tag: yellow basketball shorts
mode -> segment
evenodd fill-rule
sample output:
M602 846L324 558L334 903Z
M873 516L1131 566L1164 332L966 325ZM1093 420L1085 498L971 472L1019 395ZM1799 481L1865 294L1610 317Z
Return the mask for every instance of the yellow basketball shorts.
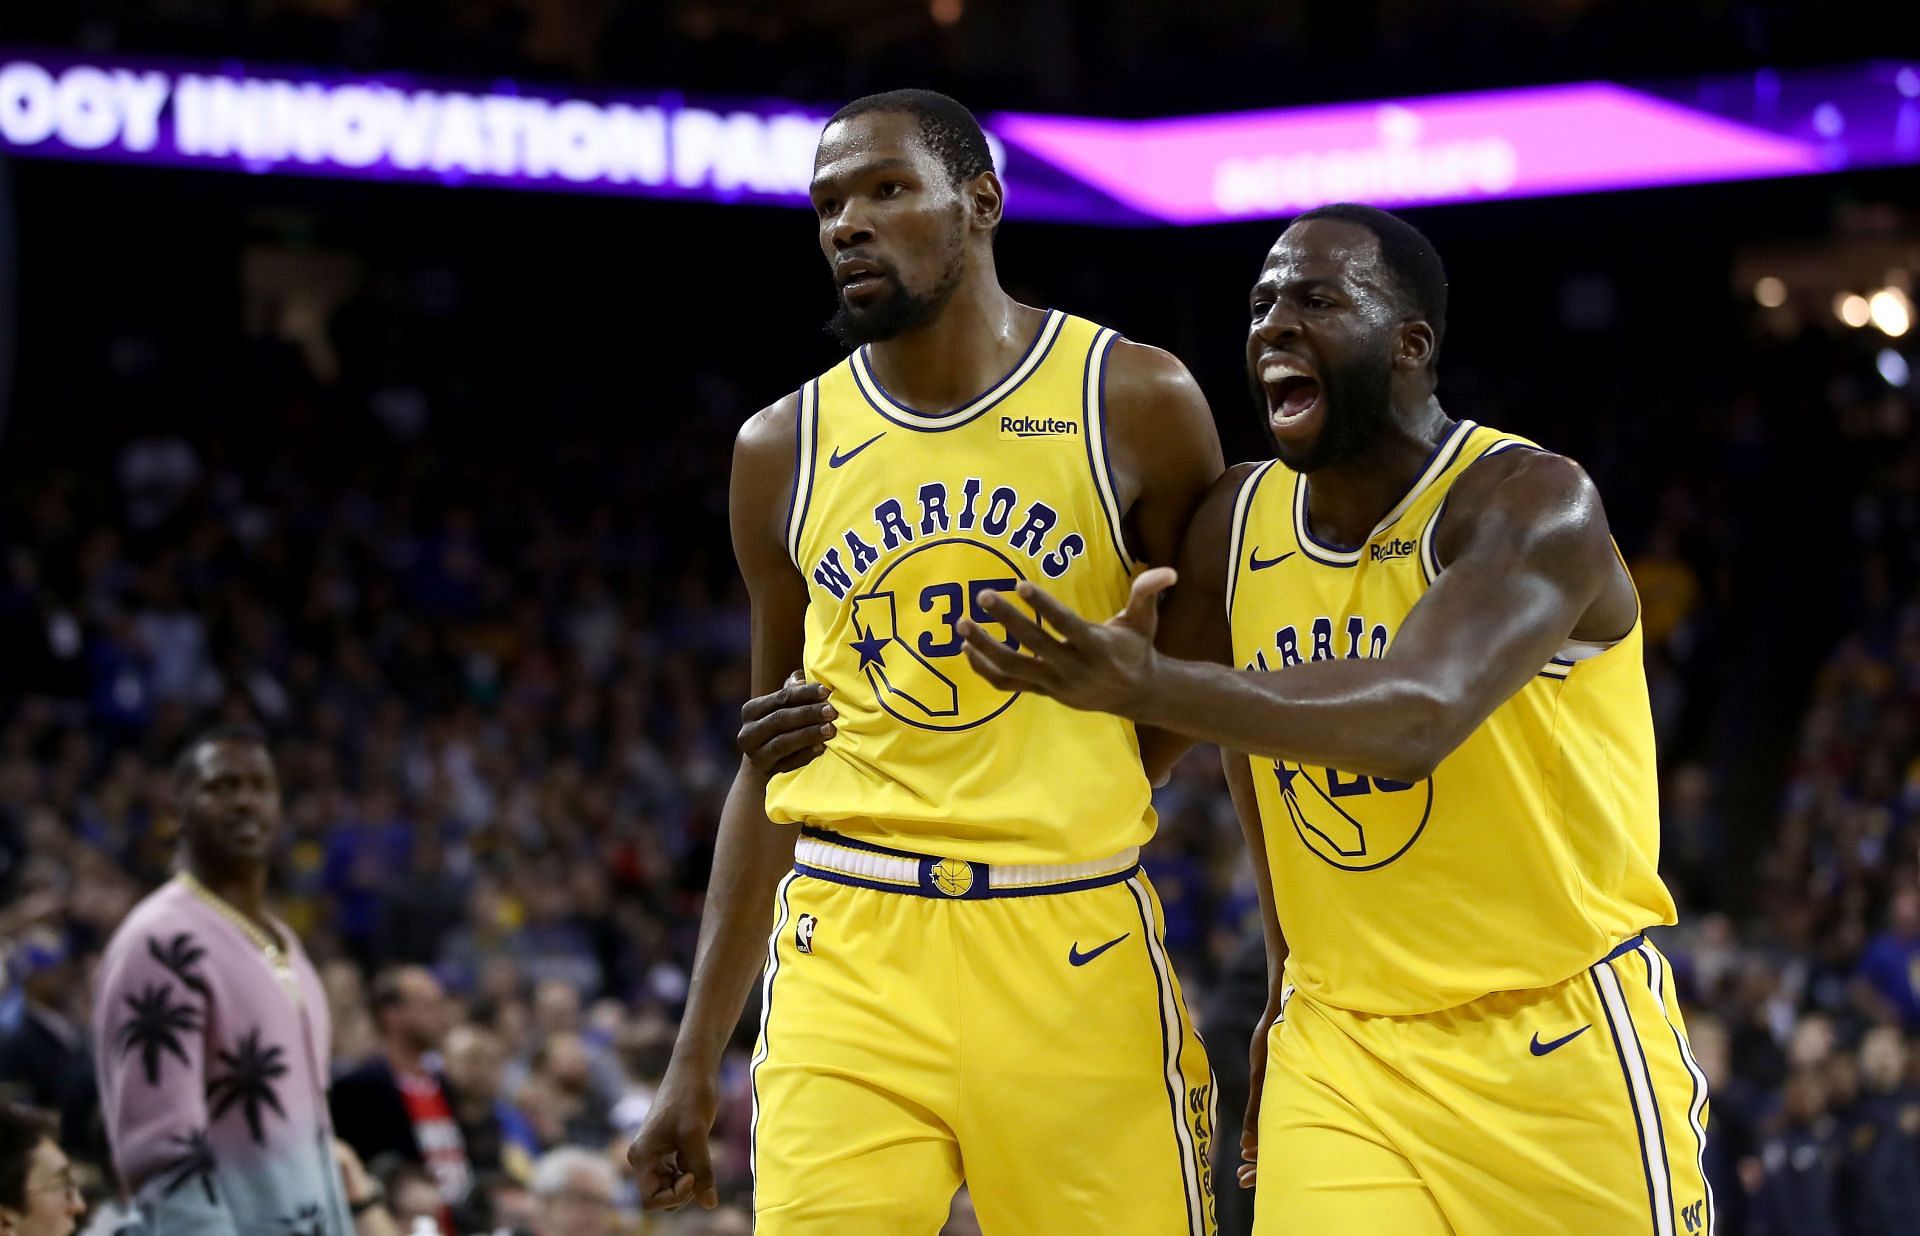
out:
M1494 994L1440 1013L1409 1017L1367 1016L1292 994L1271 1033L1260 1117L1255 1232L1259 1235L1374 1232L1408 1236L1528 1233L1579 1236L1700 1236L1713 1226L1713 1204L1702 1164L1707 1108L1706 1080L1691 1055L1666 960L1652 944L1636 936L1584 972L1551 988Z
M808 828L796 846L796 870L779 885L752 1077L756 1231L766 1236L935 1236L964 1180L984 1230L999 1236L1207 1236L1214 1231L1210 1153L1215 1114L1211 1073L1164 949L1161 908L1133 852L1074 867L1004 868L891 850Z

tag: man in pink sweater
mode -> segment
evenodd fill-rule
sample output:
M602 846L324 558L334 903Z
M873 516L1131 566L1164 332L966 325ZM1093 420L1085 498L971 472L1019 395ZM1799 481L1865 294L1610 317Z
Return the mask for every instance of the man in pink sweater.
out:
M175 770L174 790L183 825L185 862L179 875L141 902L112 937L98 973L93 1029L104 1121L116 1165L151 1231L216 1236L354 1236L353 1206L336 1163L326 1097L331 1025L320 982L292 931L264 909L267 864L282 812L276 770L259 732L228 726L203 735L184 752Z

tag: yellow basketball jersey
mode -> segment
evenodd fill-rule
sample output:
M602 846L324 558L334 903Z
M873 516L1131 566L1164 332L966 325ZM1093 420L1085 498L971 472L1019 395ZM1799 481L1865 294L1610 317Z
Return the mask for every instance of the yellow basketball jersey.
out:
M1674 921L1674 905L1657 872L1659 818L1654 746L1638 620L1626 637L1609 646L1571 644L1503 704L1422 782L1409 783L1258 757L1251 762L1280 919L1290 947L1289 979L1310 997L1360 1012L1400 1015L1447 1009L1496 991L1543 988L1576 974L1646 927ZM1442 442L1411 489L1356 550L1316 541L1306 519L1309 480L1273 460L1250 474L1236 499L1227 600L1236 663L1276 673L1301 662L1383 655L1439 571L1433 539L1449 490L1468 465L1492 452L1533 444L1463 421Z
M1132 574L1106 451L1102 399L1105 364L1116 333L1052 310L1020 364L979 397L947 414L927 416L898 403L879 385L863 348L802 390L788 548L809 586L805 647L806 676L833 688L837 732L821 758L769 782L769 818L993 865L1092 861L1145 842L1155 823L1134 727L1111 716L1076 711L1040 696L1000 692L971 670L956 623L966 617L1005 637L978 606L979 593L1031 579L1081 613L1103 620L1125 606Z

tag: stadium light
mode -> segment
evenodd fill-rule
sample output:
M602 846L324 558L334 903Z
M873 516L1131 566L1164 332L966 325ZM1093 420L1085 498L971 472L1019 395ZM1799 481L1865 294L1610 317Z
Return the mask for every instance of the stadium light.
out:
M1905 293L1896 288L1886 287L1874 293L1868 303L1868 312L1871 322L1885 335L1895 338L1905 335L1912 325L1912 306Z

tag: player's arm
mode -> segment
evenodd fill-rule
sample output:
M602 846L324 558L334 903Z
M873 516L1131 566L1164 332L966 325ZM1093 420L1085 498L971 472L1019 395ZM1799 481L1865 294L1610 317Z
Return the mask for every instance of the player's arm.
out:
M675 1209L696 1198L709 1209L718 1203L706 1142L716 1113L719 1060L763 963L777 884L792 865L796 830L770 824L764 811L766 776L744 758L722 809L711 879L697 944L689 997L671 1059L656 1100L628 1152L645 1208ZM789 670L802 663L806 584L785 553L785 496L791 491L797 400L790 396L749 419L737 437L730 488L730 519L735 552L748 589L751 608L751 681L757 695L773 693Z
M1243 1162L1237 1173L1241 1188L1253 1188L1256 1176L1258 1118L1263 1094L1269 1030L1281 1019L1284 965L1289 951L1278 916L1249 757L1244 753L1221 749L1223 769L1250 858L1263 927L1269 991L1266 1005L1249 1045L1249 1094L1241 1138Z
M1212 413L1196 381L1178 359L1164 350L1122 339L1115 342L1108 359L1104 394L1109 448L1129 552L1152 567L1181 563L1182 578L1198 586L1182 588L1168 599L1160 634L1162 650L1177 658L1227 661L1230 656L1222 606L1227 552L1225 530L1231 519L1232 496L1226 498L1217 555L1201 553L1188 568L1189 530L1204 500L1210 500L1223 473L1223 457ZM1194 739L1170 730L1143 727L1139 732L1143 763L1153 784L1161 784Z
M1042 631L1004 598L983 592L982 606L1023 645L1014 653L968 623L968 656L985 678L1006 690L1035 690L1077 707L1114 713L1230 748L1395 780L1422 780L1505 700L1527 683L1571 637L1600 641L1621 637L1633 623L1637 605L1630 581L1614 552L1598 493L1577 463L1535 451L1510 451L1474 464L1457 483L1437 534L1442 570L1382 658L1306 663L1276 673L1240 671L1154 653L1154 598L1174 581L1173 571L1151 571L1137 580L1127 611L1104 626L1094 626L1029 584L1019 590L1060 637Z

